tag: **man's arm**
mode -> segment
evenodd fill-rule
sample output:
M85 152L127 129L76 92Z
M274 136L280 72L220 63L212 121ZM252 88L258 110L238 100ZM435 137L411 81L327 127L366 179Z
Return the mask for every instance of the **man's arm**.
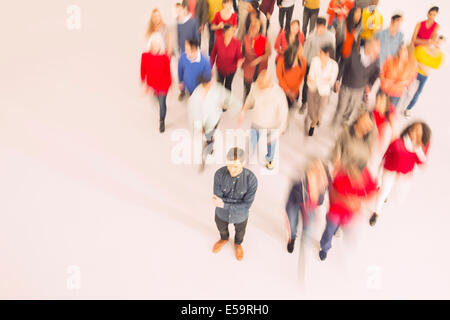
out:
M242 210L249 210L255 198L257 187L258 184L257 179L254 175L250 175L248 189L243 199L241 200L233 200L225 198L221 199L224 201L224 209L232 211Z

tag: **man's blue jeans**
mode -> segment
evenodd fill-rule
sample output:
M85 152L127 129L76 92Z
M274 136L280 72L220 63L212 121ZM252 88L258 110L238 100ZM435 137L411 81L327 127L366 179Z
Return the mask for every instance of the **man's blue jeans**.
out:
M257 129L252 127L251 130L251 136L250 138L253 152L255 152L261 133L267 132L267 150L266 161L269 162L273 161L276 145L276 140L272 141L271 136L271 129Z
M340 226L332 222L327 218L327 221L326 226L321 238L320 242L320 246L322 251L327 252L331 249L332 245L332 239L334 235L337 231L339 227Z

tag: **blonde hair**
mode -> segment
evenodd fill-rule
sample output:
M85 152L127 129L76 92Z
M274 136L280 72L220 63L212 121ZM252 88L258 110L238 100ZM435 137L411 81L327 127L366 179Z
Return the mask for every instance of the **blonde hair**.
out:
M148 28L146 34L147 39L153 33L161 26L164 26L164 22L162 20L162 16L160 10L157 8L156 8L152 10L152 11ZM158 13L161 17L161 21L159 25L156 25L155 21L154 20L154 15Z

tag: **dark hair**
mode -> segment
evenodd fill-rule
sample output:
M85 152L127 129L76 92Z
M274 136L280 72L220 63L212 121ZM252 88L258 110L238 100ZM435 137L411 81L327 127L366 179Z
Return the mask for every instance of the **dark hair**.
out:
M189 8L189 2L188 0L184 0L180 3L179 3L181 7L185 8ZM178 7L178 2L177 5Z
M350 11L346 19L347 32L353 30L361 25L362 19L362 9L358 7L353 7ZM355 24L354 19L355 12L357 9L361 10L361 15L359 20L358 23Z
M227 160L229 161L233 161L238 160L242 163L245 159L245 151L237 147L234 147L230 149L227 154Z
M189 39L191 40L186 40L191 48L193 47L198 48L200 44L198 40L196 39Z
M424 122L420 121L416 121L407 126L402 132L400 136L402 138L403 138L407 135L409 135L409 132L418 124L422 125L422 143L425 147L426 146L430 143L432 133L430 127Z
M258 0L252 0L250 3L253 8L257 11L259 11L259 4Z
M232 27L232 25L227 23L228 24L224 24L223 31L224 32L225 32Z
M429 9L428 13L430 13L434 11L438 13L439 11L439 7L435 6L433 6L433 7Z
M320 50L329 55L330 58L334 60L335 59L334 54L334 49L331 44L324 44L320 49Z
M291 31L291 25L294 23L298 23L300 27L300 20L293 20L287 27L286 25L285 34L288 45L289 43L289 42ZM297 44L299 43L298 36L300 32L300 28L295 38L295 43Z
M316 25L321 25L326 26L327 22L327 20L323 17L318 17L316 23Z
M391 17L391 21L392 23L399 19L403 18L404 17L400 14L396 14Z
M299 48L299 44L294 44L288 46L288 49L283 53L284 59L285 69L287 70L291 69L294 63L297 56L297 53ZM301 61L302 60L298 59L299 66L302 67Z

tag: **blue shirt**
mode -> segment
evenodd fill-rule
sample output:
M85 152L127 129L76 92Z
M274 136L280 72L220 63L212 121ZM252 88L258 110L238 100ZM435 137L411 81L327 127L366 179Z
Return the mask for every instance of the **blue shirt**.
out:
M248 219L249 214L249 210L254 200L258 183L256 176L248 169L244 168L242 172L237 177L231 177L227 168L228 167L222 167L216 171L214 178L214 194L223 200L224 204L224 208L216 207L215 214L221 220L233 224L241 223Z
M198 62L197 61L191 62L187 57L186 53L183 53L180 58L178 65L178 69L179 83L183 82L185 88L191 95L199 84L198 77L203 76L208 82L211 78L211 65L209 60L200 53L200 58Z
M389 32L389 27L375 34L375 38L380 40L380 45L379 66L380 68L389 55L393 56L397 53L403 43L404 39L404 35L401 31L397 32L394 36L391 36Z

